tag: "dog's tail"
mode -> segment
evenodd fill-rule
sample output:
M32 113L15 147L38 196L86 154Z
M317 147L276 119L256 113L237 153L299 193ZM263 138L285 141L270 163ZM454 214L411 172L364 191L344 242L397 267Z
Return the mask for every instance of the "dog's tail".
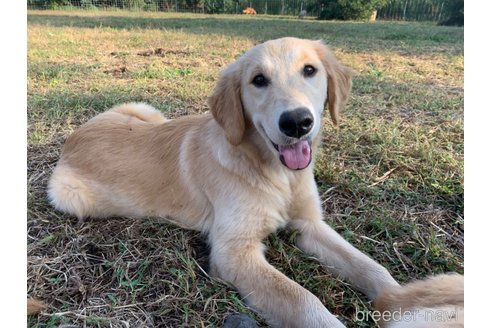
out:
M163 123L169 120L165 118L162 113L153 107L147 104L143 103L127 103L125 104L119 105L111 109L111 111L134 117L142 121L150 123Z
M402 286L388 288L382 291L374 301L376 319L380 327L403 328L459 328L464 327L464 276L456 274L442 274L422 280L412 282Z
M28 298L27 301L27 315L33 315L38 313L42 311L45 307L44 303L40 301L33 298Z

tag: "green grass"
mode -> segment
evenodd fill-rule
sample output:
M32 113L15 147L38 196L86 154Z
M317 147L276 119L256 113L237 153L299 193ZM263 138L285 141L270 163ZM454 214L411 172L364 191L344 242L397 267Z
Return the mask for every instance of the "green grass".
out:
M246 312L264 326L263 321L242 303L240 296L225 283L210 278L206 273L207 255L198 235L152 219L139 221L123 218L108 220L91 220L79 226L74 219L57 212L47 203L45 194L46 182L58 158L64 139L86 120L118 103L145 100L171 117L206 112L206 100L222 68L257 43L277 37L290 36L326 40L341 62L357 71L352 92L338 129L325 123L324 142L317 157L315 173L328 223L349 241L387 267L397 280L404 282L431 274L452 271L463 272L463 173L463 93L464 65L463 28L439 27L428 24L383 22L376 23L303 21L281 17L70 11L28 11L28 294L44 300L48 305L47 311L28 319L28 327L56 327L62 324L85 324L92 327L124 327L123 321L133 326L186 327L219 327L230 312ZM283 231L267 239L269 261L281 271L311 291L350 327L376 327L372 322L354 323L355 309L371 309L368 300L348 284L331 276L315 260L300 252L294 245L296 232Z

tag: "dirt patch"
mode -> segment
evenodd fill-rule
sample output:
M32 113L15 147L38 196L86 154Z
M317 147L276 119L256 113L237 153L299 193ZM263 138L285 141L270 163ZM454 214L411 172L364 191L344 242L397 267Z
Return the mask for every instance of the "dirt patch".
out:
M168 55L177 55L181 56L186 55L190 55L191 53L192 52L186 50L172 49L157 48L155 49L151 49L138 52L137 55L142 56L157 56L164 57Z
M107 74L118 75L124 74L129 72L128 68L126 66L122 66L117 68L104 70L103 72Z

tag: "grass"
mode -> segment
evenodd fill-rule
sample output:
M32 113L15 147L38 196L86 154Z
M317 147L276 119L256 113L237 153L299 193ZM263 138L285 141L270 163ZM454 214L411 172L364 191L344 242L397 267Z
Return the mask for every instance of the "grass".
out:
M74 129L94 115L118 103L129 101L146 101L172 117L207 111L205 100L217 78L219 70L255 44L271 38L291 36L326 40L341 61L355 70L354 88L338 129L325 123L324 143L319 153L315 172L328 223L347 239L389 269L398 281L405 282L431 274L452 271L463 272L463 192L463 93L464 65L463 28L437 27L429 24L384 22L370 23L303 21L276 17L212 16L202 15L112 12L84 12L28 11L28 281L28 294L44 300L49 307L41 314L28 318L28 327L57 327L62 324L96 327L219 327L229 313L245 312L262 326L266 324L243 304L239 295L225 283L211 278L206 273L207 251L199 235L153 219L139 220L124 218L92 220L78 226L75 219L57 212L47 203L45 194L46 182L58 158L63 141ZM356 309L368 310L372 307L363 295L319 266L318 262L299 251L294 245L296 232L283 231L266 239L268 260L278 269L316 294L327 307L350 327L376 327L373 322L354 322Z

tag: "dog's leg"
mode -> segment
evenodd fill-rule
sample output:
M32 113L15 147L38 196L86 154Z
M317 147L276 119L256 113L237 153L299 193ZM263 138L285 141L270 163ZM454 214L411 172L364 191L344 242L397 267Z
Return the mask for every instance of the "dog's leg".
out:
M296 283L288 278L268 263L263 254L263 246L259 240L252 240L244 235L225 234L223 230L221 237L211 236L211 261L212 273L233 285L250 306L259 312L273 327L298 328L331 327L335 328L344 327L342 323L326 309L319 299Z
M300 236L297 241L300 248L307 253L311 254L318 258L323 265L334 274L342 278L346 278L358 289L363 292L372 300L378 295L380 291L387 287L398 286L398 284L389 273L388 270L357 249L344 239L323 221L321 207L315 184L313 179L312 185L308 188L303 189L303 196L297 197L297 204L293 205L291 226L300 231Z

